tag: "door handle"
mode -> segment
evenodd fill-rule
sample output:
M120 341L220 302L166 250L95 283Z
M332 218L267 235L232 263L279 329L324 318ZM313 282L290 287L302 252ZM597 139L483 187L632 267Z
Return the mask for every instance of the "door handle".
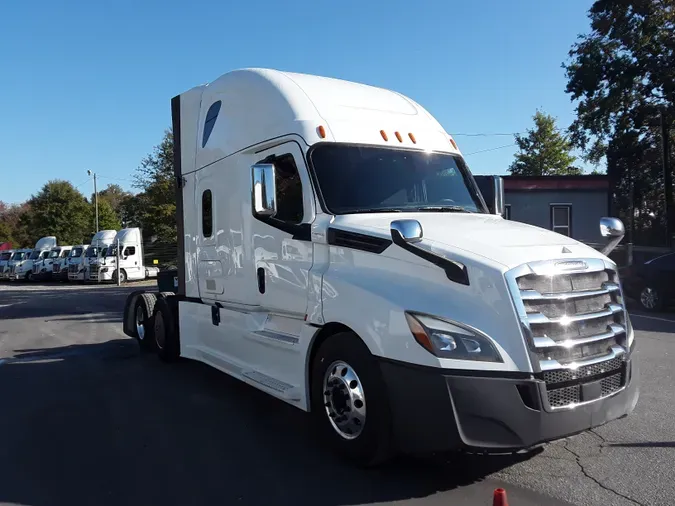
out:
M257 276L258 288L260 293L263 294L265 293L265 272L264 268L260 267L257 270Z

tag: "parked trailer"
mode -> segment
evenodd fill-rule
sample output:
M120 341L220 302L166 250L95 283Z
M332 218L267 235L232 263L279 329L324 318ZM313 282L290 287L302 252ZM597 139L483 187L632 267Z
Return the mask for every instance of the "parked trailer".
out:
M631 413L639 397L633 331L623 301L616 266L606 255L623 237L623 224L615 218L602 218L600 228L609 241L602 253L555 232L501 218L501 198L493 198L492 215L453 139L423 107L401 94L352 82L262 69L229 72L208 85L196 87L172 99L179 259L175 291L158 293L135 291L126 300L123 331L167 361L182 357L204 362L311 414L325 440L340 453L361 464L378 464L395 452L420 452L462 449L485 452L515 451L582 431Z

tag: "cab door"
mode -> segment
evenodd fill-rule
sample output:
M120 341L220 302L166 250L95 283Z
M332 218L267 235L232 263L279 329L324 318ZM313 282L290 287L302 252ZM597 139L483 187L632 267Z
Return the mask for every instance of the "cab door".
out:
M307 305L309 271L312 267L313 255L311 240L311 224L315 215L313 194L303 153L297 142L288 142L268 150L258 153L256 163L274 163L277 194L277 214L271 218L253 218L252 223L252 236L258 296L260 306L265 311L303 321Z

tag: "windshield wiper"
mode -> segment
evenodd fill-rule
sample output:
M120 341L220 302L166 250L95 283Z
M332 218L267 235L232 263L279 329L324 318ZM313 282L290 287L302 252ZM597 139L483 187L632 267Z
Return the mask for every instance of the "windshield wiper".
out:
M419 211L430 212L456 212L473 213L474 211L469 210L461 206L425 206L421 207L414 208Z
M403 211L399 208L368 208L364 209L358 209L347 212L350 214L365 213L375 213L382 212L380 213L391 212L401 212Z

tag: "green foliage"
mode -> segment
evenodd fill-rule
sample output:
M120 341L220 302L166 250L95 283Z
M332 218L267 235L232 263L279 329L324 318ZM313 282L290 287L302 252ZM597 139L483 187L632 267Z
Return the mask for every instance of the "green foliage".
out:
M98 202L99 228L101 230L120 230L120 220L111 203L107 200L99 197ZM92 204L92 213L95 213L94 207Z
M134 186L143 192L137 196L137 202L125 202L125 217L140 222L146 237L153 237L160 242L175 243L177 239L176 230L175 181L173 163L173 135L171 130L166 130L160 144L154 148L153 152L143 159L136 175Z
M84 197L69 181L54 180L46 183L38 194L31 197L29 201L30 211L22 214L19 220L19 227L25 227L30 238L31 245L43 236L56 236L58 242L62 244L78 244L88 240L94 231L94 227L91 218L91 208Z
M555 175L576 175L582 173L580 169L572 166L576 158L571 155L572 146L566 136L562 134L556 126L555 118L538 110L533 118L535 124L534 128L527 131L527 135L515 135L515 140L520 150L515 156L515 160L509 168L510 174L515 175L538 176Z
M661 226L660 218L654 219L652 215L662 213L663 178L661 168L659 119L662 112L671 124L675 115L675 7L672 0L629 0L623 1L597 0L590 9L591 33L580 37L569 53L570 60L563 65L568 81L566 91L577 104L576 109L577 117L570 128L572 143L584 150L585 158L596 165L606 156L609 177L613 184L618 214L625 219L636 216L636 239L650 242ZM630 198L631 186L634 193Z
M123 190L121 186L116 184L109 184L106 188L98 192L98 197L99 207L103 201L108 202L112 210L116 215L118 220L121 219L123 202L128 198L133 197L131 193ZM94 203L94 195L92 194L90 201Z

